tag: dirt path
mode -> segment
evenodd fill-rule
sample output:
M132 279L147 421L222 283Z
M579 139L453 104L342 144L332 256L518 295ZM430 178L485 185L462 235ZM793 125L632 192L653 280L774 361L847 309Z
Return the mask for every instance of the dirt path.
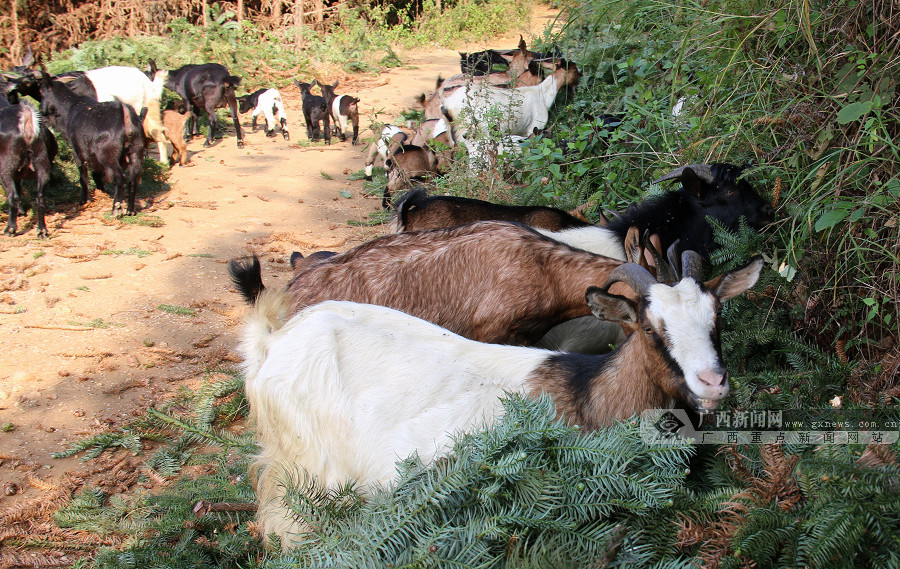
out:
M51 239L35 240L33 227L16 238L0 237L0 428L0 511L43 493L66 472L86 469L80 459L53 459L50 455L89 435L127 423L148 406L160 402L177 389L197 387L215 373L207 370L238 361L233 352L244 305L227 280L227 260L251 251L261 256L267 286L283 287L289 274L288 258L292 251L345 250L391 229L384 226L351 226L347 221L366 222L370 213L380 211L380 199L363 195L363 181L347 181L347 174L364 168L364 145L351 146L349 142L300 147L298 141L306 142L298 89L293 86L283 89L292 141L266 137L262 129L246 134L245 149L237 150L233 131L211 148L203 149L199 138L188 145L194 167L173 169L169 192L141 205L144 213L159 217L159 227L114 224L101 216L111 208L108 196L98 192L95 201L82 211L59 212L48 217ZM402 110L414 107L414 96L433 87L436 76L458 72L458 51L438 49L399 54L405 65L376 76L323 77L342 80L338 92L361 97L362 131L376 115L381 122L393 121ZM458 46L461 51L516 47L518 31L488 43ZM529 40L553 17L547 8L537 8L532 30L521 30ZM365 129L360 138L372 137L372 131Z

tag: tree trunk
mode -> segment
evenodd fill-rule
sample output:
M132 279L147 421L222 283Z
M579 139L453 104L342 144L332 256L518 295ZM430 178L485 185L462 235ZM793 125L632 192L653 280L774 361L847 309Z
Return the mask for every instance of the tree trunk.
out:
M324 30L323 20L324 18L324 0L315 0L316 20L316 28L321 34Z
M298 51L303 48L304 39L303 36L304 11L303 0L294 0L294 22L296 30L295 43L295 49Z
M243 20L244 4L244 0L237 0L237 21L240 22Z
M204 28L208 27L208 0L201 0L202 17L201 22Z
M12 0L11 13L13 28L13 41L10 50L10 56L13 62L17 64L22 61L20 37L20 31L17 8L17 0Z

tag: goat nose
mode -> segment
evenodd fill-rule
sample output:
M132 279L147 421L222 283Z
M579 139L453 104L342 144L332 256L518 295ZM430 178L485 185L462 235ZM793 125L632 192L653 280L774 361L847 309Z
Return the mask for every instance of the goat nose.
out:
M727 378L727 371L721 367L716 367L707 369L698 373L698 379L705 384L715 388L723 385Z

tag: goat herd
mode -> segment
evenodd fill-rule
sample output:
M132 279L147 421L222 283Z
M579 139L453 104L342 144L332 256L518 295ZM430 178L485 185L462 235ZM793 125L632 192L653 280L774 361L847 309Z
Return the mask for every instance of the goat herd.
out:
M755 229L773 221L773 209L741 175L744 168L728 164L694 164L680 168L656 181L680 181L681 188L638 204L603 225L594 225L555 208L506 206L472 199L432 195L416 187L395 200L396 233L374 239L343 253L320 251L305 257L296 252L290 257L294 277L283 291L266 290L257 257L232 260L231 279L251 306L240 346L247 395L261 450L254 467L259 501L259 526L264 535L277 535L288 548L304 528L285 503L285 482L301 469L331 488L355 480L365 489L392 482L398 461L415 453L426 464L451 446L454 433L485 427L500 414L503 393L549 394L562 418L585 429L597 429L646 409L682 405L702 413L715 409L729 392L728 376L719 350L720 304L755 285L763 265L762 259L707 280L701 278L703 259L717 247L707 215L734 230L742 217ZM480 148L465 136L486 106L519 98L518 113L500 126L502 136L523 136L546 125L547 111L560 87L578 80L574 65L557 60L550 75L536 86L505 88L486 85L495 78L487 74L422 98L426 106L437 98L440 116L427 117L415 138L450 132L473 156ZM403 145L407 136L395 125L386 125L383 135L386 160L400 162L406 153L433 153L427 145ZM496 55L524 58L524 43L517 52ZM377 150L370 152L368 175ZM509 75L516 64L506 58Z
M703 281L703 260L717 247L707 217L735 230L741 218L758 230L773 220L773 207L743 178L741 167L729 164L689 164L656 181L680 181L680 188L632 206L603 226L550 207L515 207L456 197L430 195L414 188L396 200L396 233L369 241L344 253L292 254L293 280L280 292L264 288L261 267L256 257L231 261L232 282L251 305L240 346L246 387L261 450L255 466L261 531L279 536L285 548L304 530L283 501L286 479L300 468L330 487L355 480L364 488L389 483L396 476L395 462L415 453L426 463L449 448L454 433L487 426L501 410L499 399L506 392L551 396L561 416L570 423L594 430L649 408L681 405L705 413L716 408L729 393L729 379L719 350L719 314L721 303L753 287L764 263L758 257L743 267ZM389 190L401 189L408 180L437 171L441 145L465 146L472 169L492 158L472 132L494 107L509 109L495 130L510 146L546 127L548 112L561 88L578 82L577 66L558 58L549 64L526 49L463 56L463 74L447 80L422 100L426 120L408 143L409 135L388 124L373 144L365 172L371 177L375 157L381 153L389 173ZM88 170L97 182L115 180L117 197L129 191L126 212L133 212L133 193L144 148L142 124L164 84L185 100L186 114L205 109L210 115L209 145L215 128L214 109L226 103L232 108L239 146L243 143L235 109L237 79L216 63L184 67L170 72L151 69L152 78L138 71L148 94L143 105L115 95L117 102L97 103L42 72L21 73L11 89L41 99L41 113L73 143L86 196ZM298 83L309 137L329 139L336 116L342 140L352 125L352 142L358 139L358 98L334 96L334 85L321 85L323 97L309 93L316 83ZM47 174L41 172L56 150L37 113L27 105L0 111L3 138L19 132L18 146L3 145L4 182L10 148L28 149L40 187ZM261 91L242 99L242 112L254 107L266 115L267 133L274 135L275 109L284 138L288 138L283 108L274 93ZM147 135L158 142L168 126L143 123ZM84 73L100 98L104 81L92 72ZM11 197L8 233L15 233L16 201ZM503 62L505 70L492 74L492 65Z
M280 93L275 88L261 89L238 98L234 93L242 78L231 74L223 65L212 63L186 65L171 71L158 69L152 59L147 72L132 67L114 66L49 76L43 69L34 69L35 60L29 50L21 65L0 77L0 181L5 189L10 210L5 235L14 236L18 232L17 217L25 213L21 195L21 180L30 176L36 179L34 203L37 236L43 238L49 236L44 217L44 188L49 179L51 165L58 152L58 143L43 119L70 143L79 172L81 189L80 205L87 203L89 196L89 174L98 190L112 184L113 216L133 215L148 142L157 143L161 163L169 165L167 142L173 145L173 160L184 166L188 161L184 135L186 125L188 139L199 134L199 115L206 113L210 127L204 146L212 145L217 128L216 109L228 106L230 110L239 148L244 147L239 115L253 109L252 126L255 131L259 115L265 116L267 136L275 136L276 127L280 128L284 139L289 139L286 115ZM358 142L358 98L334 94L337 84L321 86L323 97L309 95L309 89L317 84L298 84L303 92L303 108L310 140L320 136L318 121L324 122L324 139L330 144L329 109L334 109L334 127L343 141L352 122L353 143ZM160 110L164 87L180 96L180 110ZM40 102L40 112L19 99L23 94Z

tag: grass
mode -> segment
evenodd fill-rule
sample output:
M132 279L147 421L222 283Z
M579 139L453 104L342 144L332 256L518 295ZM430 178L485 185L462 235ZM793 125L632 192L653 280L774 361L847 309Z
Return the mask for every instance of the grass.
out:
M101 318L96 318L87 322L79 321L68 321L68 324L87 328L102 329L113 327L124 327L124 325L122 324L104 320Z
M185 307L174 305L165 304L161 304L157 306L158 310L172 314L194 317L197 316L198 312L197 310Z
M132 247L124 250L104 250L100 251L100 255L136 255L139 259L153 254L151 251L144 250Z

